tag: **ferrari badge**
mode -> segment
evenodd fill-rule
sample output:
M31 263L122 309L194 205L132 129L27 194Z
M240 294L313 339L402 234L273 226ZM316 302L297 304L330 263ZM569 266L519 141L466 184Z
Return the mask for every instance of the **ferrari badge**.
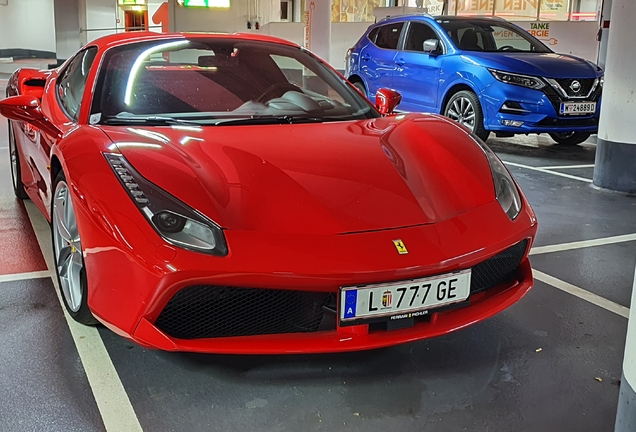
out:
M397 240L393 240L393 242L399 254L408 254L408 251L405 245L402 240L398 239Z

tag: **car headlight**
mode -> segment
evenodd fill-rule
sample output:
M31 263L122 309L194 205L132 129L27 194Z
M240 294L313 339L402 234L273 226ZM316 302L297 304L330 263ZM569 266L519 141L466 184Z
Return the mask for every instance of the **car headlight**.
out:
M105 153L104 156L127 193L157 233L169 243L187 249L219 256L226 256L228 251L223 231L217 224L141 176L121 154Z
M494 184L496 198L503 210L508 216L513 221L520 213L522 206L521 196L517 187L508 170L497 156L482 140L475 136L472 138L479 144L486 154L490 166Z
M603 87L604 85L604 75L603 75L599 77L599 83L600 87Z
M498 80L507 84L511 84L533 89L539 89L544 88L546 84L540 78L518 74L489 69L490 73Z

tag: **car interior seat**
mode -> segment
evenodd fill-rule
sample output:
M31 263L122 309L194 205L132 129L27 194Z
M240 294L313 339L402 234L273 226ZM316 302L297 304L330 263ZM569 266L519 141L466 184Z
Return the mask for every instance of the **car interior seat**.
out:
M460 44L460 48L462 49L474 51L481 51L484 49L478 45L478 37L476 31L473 29L467 29L464 33L461 38Z
M423 45L426 39L426 33L419 31L413 31L410 35L407 45L407 50L414 51L424 51Z

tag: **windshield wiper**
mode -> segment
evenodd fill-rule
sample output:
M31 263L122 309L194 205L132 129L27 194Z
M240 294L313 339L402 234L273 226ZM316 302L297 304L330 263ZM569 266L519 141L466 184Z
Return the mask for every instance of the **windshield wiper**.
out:
M212 123L217 126L234 125L255 125L278 124L290 124L313 123L342 120L341 118L325 117L307 117L283 115L285 116L254 116L246 118L221 119Z
M131 124L140 124L152 126L179 125L200 126L200 123L188 120L163 116L153 116L119 117L115 116L113 117L108 117L101 120L102 124L112 125Z

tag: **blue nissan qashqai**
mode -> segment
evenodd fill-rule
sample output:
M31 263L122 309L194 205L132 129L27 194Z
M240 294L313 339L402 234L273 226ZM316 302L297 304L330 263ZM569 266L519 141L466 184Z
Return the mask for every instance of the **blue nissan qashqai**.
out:
M597 132L603 79L603 70L591 62L573 56L557 54L520 27L498 18L456 17L417 15L406 15L385 19L373 25L347 54L345 77L371 99L379 88L391 88L401 93L403 98L397 110L440 113L462 124L485 140L491 131L500 136L510 136L514 134L547 133L559 144L575 145L584 141L592 134Z

